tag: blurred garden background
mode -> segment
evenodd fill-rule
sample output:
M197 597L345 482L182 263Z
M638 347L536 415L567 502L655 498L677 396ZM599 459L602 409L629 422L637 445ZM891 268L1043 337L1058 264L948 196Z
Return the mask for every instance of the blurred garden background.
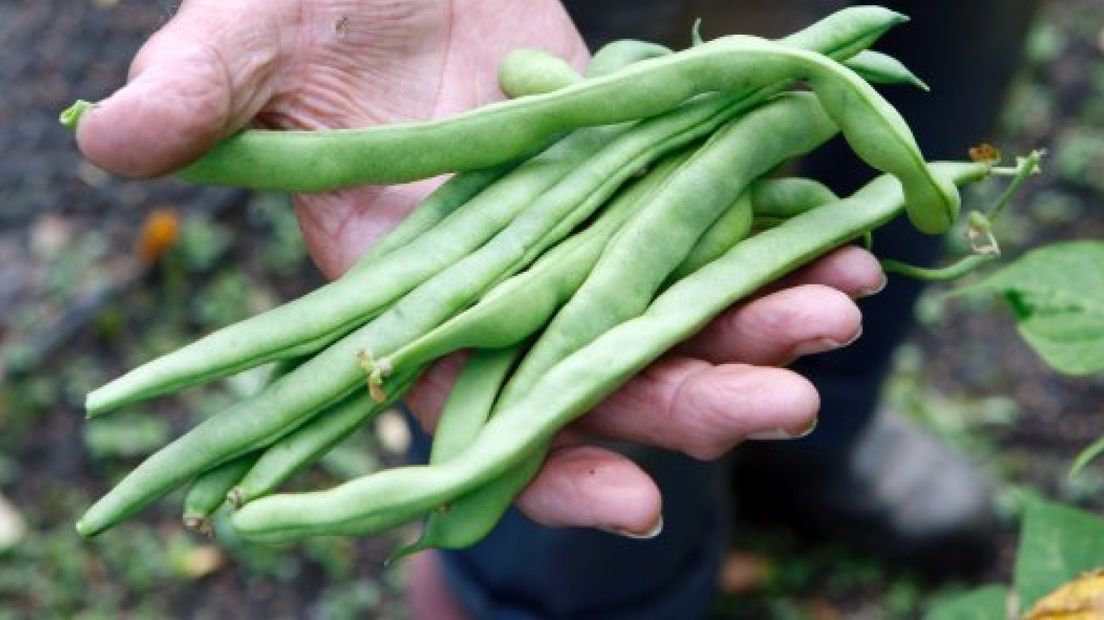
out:
M70 135L56 123L57 112L74 99L103 97L124 80L128 62L143 40L171 15L170 3L115 0L8 0L0 4L0 240L0 618L129 617L403 618L403 564L384 568L382 561L405 531L369 540L320 540L280 549L247 545L219 526L214 541L181 529L178 493L126 524L88 542L72 530L77 515L143 456L260 384L264 369L85 423L81 404L88 389L151 357L311 289L322 281L302 245L287 197L188 186L171 179L136 183L111 177L80 160ZM1104 378L1069 380L1052 373L1018 340L1008 311L994 301L946 299L947 287L932 287L917 310L922 327L901 350L884 396L887 409L912 417L968 452L998 478L1003 552L979 582L1009 580L1022 497L1035 494L1097 510L1104 508L1104 468L1095 466L1071 480L1066 473L1076 453L1104 431ZM1042 241L1104 237L1104 4L1097 0L1053 0L1045 4L1031 32L1027 55L993 141L1009 154L1044 146L1051 152L1042 178L1032 181L1001 225L1003 246L1009 258ZM803 541L775 528L741 523L722 578L719 618L906 618L920 616L929 600L970 586L970 582L922 577L827 543ZM321 486L401 461L405 438L396 417L384 417L294 482L296 486Z

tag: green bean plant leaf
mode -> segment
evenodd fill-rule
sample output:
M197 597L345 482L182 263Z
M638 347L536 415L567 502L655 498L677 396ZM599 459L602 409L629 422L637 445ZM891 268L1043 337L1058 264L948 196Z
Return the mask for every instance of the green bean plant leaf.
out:
M955 295L995 294L1003 297L1009 304L1015 316L1019 333L1049 366L1061 373L1078 376L1088 375L1104 370L1104 241L1085 240L1056 243L1031 251L978 284L959 291Z
M1028 610L1040 599L1064 584L1084 573L1104 566L1104 520L1092 514L1070 507L1037 499L1030 499L1026 506L1026 512L1014 572L1014 584L1020 610Z

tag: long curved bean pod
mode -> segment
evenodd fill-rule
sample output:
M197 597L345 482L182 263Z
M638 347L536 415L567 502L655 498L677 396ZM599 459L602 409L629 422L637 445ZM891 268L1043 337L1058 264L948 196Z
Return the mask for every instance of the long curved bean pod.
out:
M233 506L239 506L256 498L269 494L299 471L318 460L332 448L403 397L422 372L420 368L396 378L389 400L381 403L376 402L364 391L354 393L338 404L315 416L308 422L282 437L264 450L251 466L230 486L224 489L224 496Z
M297 299L256 316L221 329L175 351L152 360L89 393L85 408L92 417L135 402L222 377L272 360L312 352L352 330L394 300L473 251L499 231L546 190L584 162L621 130L614 128L601 128L573 134L542 154L514 169L432 228L405 245L372 260L352 272Z
M372 321L339 340L257 394L208 419L143 462L87 511L76 526L83 535L95 535L174 489L195 474L251 450L267 445L358 388L363 378L359 358L389 354L449 318L453 313L474 301L496 281L517 272L591 214L629 177L657 158L710 133L724 121L759 100L754 96L729 95L707 95L664 115L640 122L624 131L587 161L547 191L532 205L483 246L417 286ZM588 130L597 135L609 135L608 130Z
M954 186L939 182L927 169L907 123L866 81L842 65L794 46L743 35L732 35L668 56L646 60L613 73L553 92L497 104L436 124L379 127L362 131L349 140L372 159L372 150L382 144L389 151L414 148L410 158L378 155L385 162L405 161L404 170L419 169L409 159L428 166L422 177L448 170L461 170L491 165L517 155L516 150L552 130L562 130L560 122L575 126L616 122L660 113L704 90L755 88L803 76L859 157L875 168L899 177L907 198L907 213L914 226L928 234L946 233L957 216L960 199ZM259 143L244 147L231 161L270 152L281 155L267 165L251 160L249 170L276 166L288 158L286 132L252 134ZM298 135L296 152L307 152L322 160L333 147L316 146L325 140L317 132ZM471 146L455 157L447 155L442 142ZM210 159L220 160L219 151L251 134L245 133L216 146ZM400 181L383 173L376 181ZM218 175L230 169L219 167Z
M193 182L295 192L316 192L369 183L395 183L430 177L443 173L484 168L518 158L554 136L571 129L623 122L653 116L671 109L695 95L709 91L756 87L796 76L791 73L776 71L757 54L748 54L740 39L725 37L672 55L644 60L628 68L551 93L501 102L446 119L378 126L355 130L305 131L246 130L227 138L182 172L182 177ZM878 6L845 8L785 40L818 42L845 39L855 41L852 54L866 47L881 34L907 18ZM819 45L801 45L819 50Z
M687 258L703 234L746 189L753 180L783 162L815 149L837 133L837 128L813 96L806 93L784 94L724 126L665 180L638 213L613 238L580 288L559 312L530 349L503 390L495 411L506 409L523 397L551 367L612 327L645 311L666 279ZM507 475L453 502L448 511L431 513L421 544L470 546L487 535L542 464L547 447L542 447ZM745 234L750 226L750 205L744 210Z
M884 174L845 200L812 210L738 244L722 257L673 285L655 300L643 315L618 325L550 369L524 397L494 416L469 448L443 465L400 467L353 480L325 491L269 496L246 505L231 518L239 534L250 539L274 543L314 535L364 535L387 529L454 499L518 466L534 448L549 440L558 429L585 412L674 345L694 334L723 310L764 285L846 241L887 222L902 212L907 198L899 181ZM929 168L945 182L966 183L985 177L989 169L987 164L935 163Z
M595 222L550 250L528 269L498 284L476 304L378 362L385 371L381 375L388 375L393 371L417 366L463 348L501 348L520 342L542 328L557 310L580 286L610 239L639 206L692 152L684 151L668 157L643 178L633 183L612 199ZM519 300L524 300L525 312L517 311Z

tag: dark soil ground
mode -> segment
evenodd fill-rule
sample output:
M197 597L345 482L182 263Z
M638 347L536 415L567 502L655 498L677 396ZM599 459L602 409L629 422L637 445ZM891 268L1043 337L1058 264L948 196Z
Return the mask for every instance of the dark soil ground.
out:
M402 567L380 568L396 538L316 541L285 550L245 545L221 527L217 543L186 533L178 525L179 494L96 541L79 540L71 527L78 513L143 455L258 385L263 376L255 372L86 425L81 405L85 391L144 359L313 288L321 281L301 245L294 217L284 197L191 187L172 180L131 182L115 179L82 162L55 115L74 98L100 98L120 83L135 49L169 16L170 4L85 0L70 2L14 0L0 4L0 150L0 356L0 617L404 617ZM1024 490L1099 510L1104 470L1097 467L1070 481L1065 474L1076 453L1104 430L1104 381L1063 379L1043 366L1018 339L1008 312L995 302L942 301L936 287L917 309L922 326L902 350L885 398L886 407L919 420L971 454L1002 482L998 502L1003 519L1001 560L977 581L1008 581L1016 543L1017 496ZM1015 216L1002 224L1008 254L1051 240L1104 237L1104 6L1095 0L1049 2L1031 36L1029 58L1004 117L1005 148L1022 151L1044 144L1052 152L1045 175L1017 200ZM829 544L797 541L781 530L744 528L732 556L721 609L728 618L913 617L933 595L970 584L929 581ZM342 446L296 485L316 485L365 472L399 459L369 431ZM169 209L180 222L180 244L151 267L136 252L138 234L149 213Z

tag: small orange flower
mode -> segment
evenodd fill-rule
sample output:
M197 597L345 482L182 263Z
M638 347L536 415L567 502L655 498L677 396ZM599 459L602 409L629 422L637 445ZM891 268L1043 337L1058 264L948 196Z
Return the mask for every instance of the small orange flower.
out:
M179 236L179 219L175 212L168 208L158 208L149 213L144 222L136 251L139 259L146 264L151 264L157 261L164 253L175 245Z

